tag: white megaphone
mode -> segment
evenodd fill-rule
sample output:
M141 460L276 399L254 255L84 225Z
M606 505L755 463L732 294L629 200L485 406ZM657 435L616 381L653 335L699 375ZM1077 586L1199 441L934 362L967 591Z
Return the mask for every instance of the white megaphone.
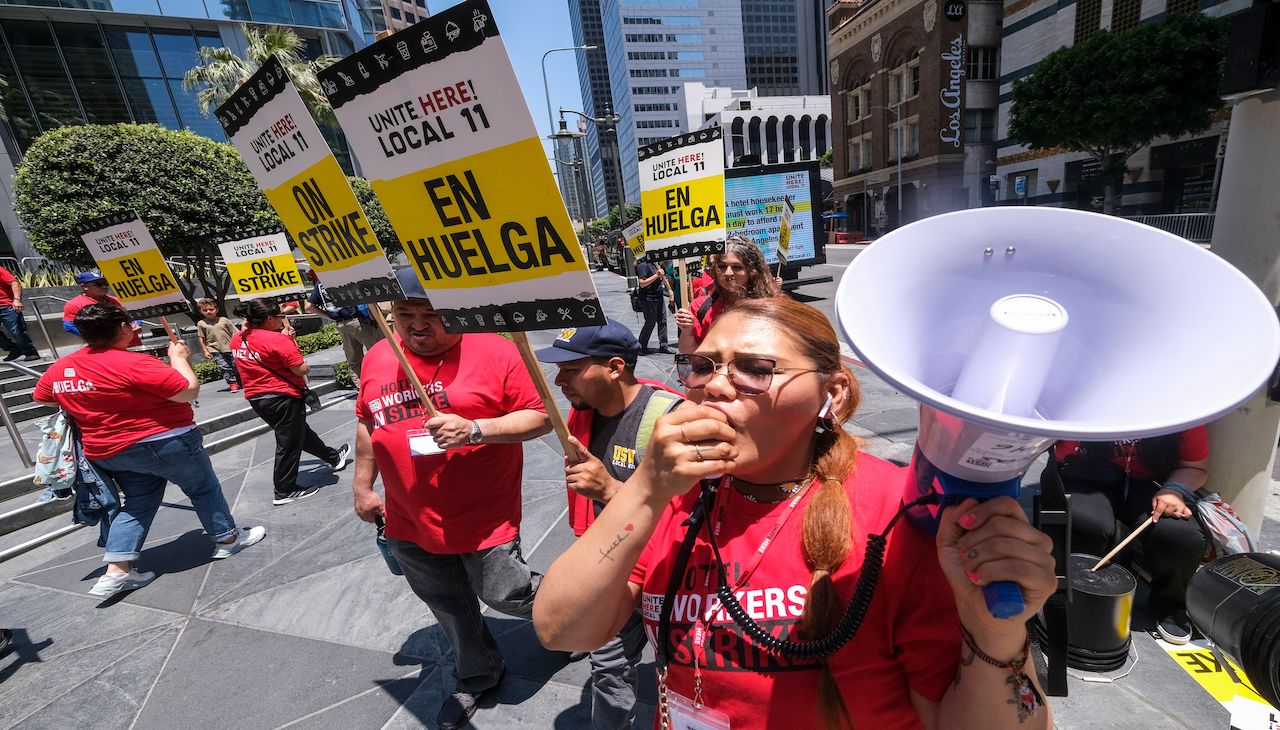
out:
M1116 217L1058 208L1003 207L961 211L927 218L887 234L861 253L849 266L839 285L836 306L838 325L860 361L892 385L921 402L920 429L905 501L936 491L944 507L970 497L1017 496L1021 477L1037 456L1056 440L1109 441L1169 434L1219 418L1250 397L1270 377L1280 357L1280 324L1270 303L1247 277L1212 253L1172 234ZM1006 617L1022 612L1022 595L1016 584L987 586L987 602L994 615ZM936 528L937 507L914 510L915 523Z

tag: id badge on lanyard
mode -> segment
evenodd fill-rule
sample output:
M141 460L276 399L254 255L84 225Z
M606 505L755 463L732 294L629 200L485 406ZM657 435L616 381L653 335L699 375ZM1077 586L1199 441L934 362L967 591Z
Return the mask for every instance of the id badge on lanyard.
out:
M667 706L670 730L731 730L729 717L724 713L686 698L672 690L667 689Z
M442 454L446 451L436 443L429 430L425 429L411 429L406 434L410 455L414 457L425 456L432 456Z

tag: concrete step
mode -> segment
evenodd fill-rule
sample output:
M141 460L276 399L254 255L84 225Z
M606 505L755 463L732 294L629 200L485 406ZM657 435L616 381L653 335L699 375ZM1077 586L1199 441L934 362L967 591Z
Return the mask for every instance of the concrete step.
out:
M8 408L9 412L14 421L18 423L34 420L49 414L57 412L58 408L55 406L32 402L23 404Z
M5 405L11 409L16 406L28 404L33 402L32 398L34 389L34 384L30 387L0 392L0 397L2 397Z
M73 509L73 500L37 503L36 499L43 490L32 483L31 476L0 483L0 562L71 532L68 514ZM250 407L245 409L197 424L206 436L205 449L211 455L269 432L269 426L260 420ZM354 391L338 391L332 380L316 384L313 388L321 397L323 408L350 398ZM340 393L336 398L331 395L336 391Z

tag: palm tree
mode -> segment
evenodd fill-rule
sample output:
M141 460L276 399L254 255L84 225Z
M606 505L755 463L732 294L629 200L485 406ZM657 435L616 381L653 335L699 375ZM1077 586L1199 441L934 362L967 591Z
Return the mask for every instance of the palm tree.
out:
M244 59L226 47L199 47L200 63L184 75L183 86L185 90L199 89L197 98L200 110L206 117L218 106L225 102L236 89L253 75L274 54L287 71L305 104L319 123L337 127L337 120L317 78L317 72L335 63L339 57L325 55L311 61L301 54L306 42L292 30L278 26L252 27L242 24L241 29L248 41Z

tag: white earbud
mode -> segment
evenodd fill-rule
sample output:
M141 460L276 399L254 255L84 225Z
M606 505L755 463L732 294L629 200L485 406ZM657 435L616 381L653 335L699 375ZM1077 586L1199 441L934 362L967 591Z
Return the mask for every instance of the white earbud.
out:
M830 409L833 404L833 396L829 393L824 403L817 416L817 425L815 429L816 433L825 433L827 428L824 422L828 417Z

